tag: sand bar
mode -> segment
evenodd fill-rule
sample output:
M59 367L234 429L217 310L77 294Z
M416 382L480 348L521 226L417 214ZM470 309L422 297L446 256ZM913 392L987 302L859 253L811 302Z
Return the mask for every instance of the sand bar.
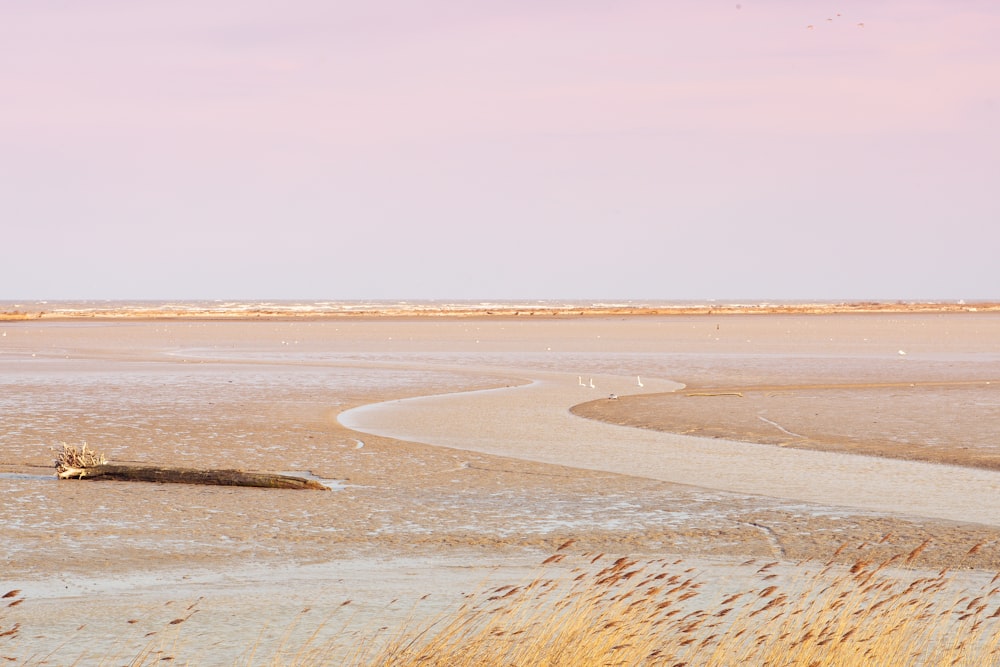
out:
M840 302L810 301L634 301L530 300L518 301L336 301L51 301L0 301L0 321L47 320L116 320L130 319L179 320L313 319L426 317L447 318L540 317L586 317L730 314L943 313L1000 312L1000 303L993 301L846 301Z

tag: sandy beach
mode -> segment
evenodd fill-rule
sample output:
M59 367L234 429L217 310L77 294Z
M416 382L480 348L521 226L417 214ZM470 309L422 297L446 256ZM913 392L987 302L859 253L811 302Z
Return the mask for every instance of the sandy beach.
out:
M955 567L972 575L1000 570L1000 443L1000 313L922 312L596 315L588 317L394 317L223 319L25 319L0 323L0 525L4 531L2 588L22 590L26 601L0 616L0 625L20 623L21 633L0 646L0 656L46 665L130 655L157 640L191 664L233 664L253 646L261 656L275 650L294 622L306 637L321 621L349 652L359 636L448 608L485 581L523 580L544 557L570 538L581 551L677 557L739 577L734 565L755 558L776 558L790 569L802 559L824 559L849 542L844 559L911 549L931 538L915 567ZM330 493L54 479L52 446L85 441L117 462L259 470L308 475L327 482Z

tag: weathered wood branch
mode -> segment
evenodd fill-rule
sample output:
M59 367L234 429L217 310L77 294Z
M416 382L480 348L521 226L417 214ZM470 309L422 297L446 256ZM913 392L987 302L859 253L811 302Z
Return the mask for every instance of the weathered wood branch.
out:
M106 464L84 467L67 467L57 473L58 479L77 479L131 481L255 487L266 488L330 490L328 487L316 481L294 476L233 470L213 470Z
M91 449L85 443L79 448L63 442L62 450L58 450L58 457L55 463L57 478L62 479L94 479L211 485L242 486L265 488L331 490L326 486L316 481L294 476L238 470L215 470L108 464L104 455Z

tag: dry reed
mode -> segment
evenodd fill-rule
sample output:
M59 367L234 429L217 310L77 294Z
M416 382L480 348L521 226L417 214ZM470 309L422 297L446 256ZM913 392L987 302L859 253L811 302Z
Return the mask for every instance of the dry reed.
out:
M585 554L569 579L544 572L526 585L499 587L483 593L452 616L399 638L374 658L357 664L385 666L564 665L726 665L733 664L833 666L860 665L984 665L1000 663L1000 586L969 593L960 591L944 570L933 577L898 567L899 560L913 561L930 543L924 543L911 551L874 563L863 560L851 566L798 566L783 572L774 584L775 562L760 566L742 591L703 593L697 572L657 560L641 562L622 557L599 569L588 568L600 559Z
M24 601L24 597L20 589L14 589L8 591L0 597L0 659L7 660L12 659L2 653L5 644L16 639L20 633L21 627L19 623L15 622L9 625L3 619L4 614L2 610L18 606Z
M836 667L868 665L1000 665L1000 573L989 581L982 571L960 580L944 570L934 573L908 566L930 542L911 550L882 560L862 559L853 564L749 562L731 568L725 580L711 579L717 569L700 570L679 560L647 560L568 552L569 542L544 561L533 578L522 583L488 587L468 598L462 606L429 622L320 641L321 624L301 645L289 645L292 629L302 623L309 609L302 611L271 657L257 656L254 647L236 665L282 667L339 664L354 667L468 667L484 665L594 666L673 665L697 666L745 664L783 666ZM138 667L171 660L173 664L200 664L179 659L175 633L148 646L128 664ZM181 627L197 610L194 604L166 627ZM19 591L11 591L3 598L20 601ZM966 553L970 556L984 547L980 543ZM16 637L17 625L7 632Z

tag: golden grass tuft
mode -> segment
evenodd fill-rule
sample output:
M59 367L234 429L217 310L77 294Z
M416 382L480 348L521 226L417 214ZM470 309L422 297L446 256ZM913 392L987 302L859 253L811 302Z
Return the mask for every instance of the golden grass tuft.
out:
M527 585L494 588L468 602L456 613L399 637L376 656L353 665L418 667L493 665L595 666L600 665L712 665L735 664L808 665L818 667L858 665L986 665L1000 662L1000 587L972 592L957 589L945 571L929 577L911 569L891 568L899 561L913 562L928 545L928 541L910 551L874 564L864 559L847 566L812 567L800 565L783 572L781 563L769 562L756 570L744 590L703 592L696 570L673 571L678 563L640 562L622 556L611 565L568 580L543 572ZM598 560L585 554L578 557L584 564ZM773 574L780 571L782 584L774 583ZM549 557L542 565L557 563ZM673 585L649 585L654 581Z
M665 665L707 666L740 664L824 667L928 665L980 666L1000 664L1000 573L990 581L984 572L970 572L961 582L946 570L934 573L908 566L930 542L877 562L867 558L846 564L753 562L732 566L724 581L715 568L703 571L680 560L616 558L558 550L559 559L546 558L529 580L505 585L491 584L468 596L460 607L424 623L319 641L322 622L301 645L288 645L293 630L311 609L304 608L272 657L257 656L255 647L235 665L284 667L336 664L354 667L477 667L481 665L536 665L550 667ZM184 663L171 640L158 638L128 664L202 664L200 660ZM195 602L166 626L182 629L197 611ZM22 600L16 589L0 599Z

